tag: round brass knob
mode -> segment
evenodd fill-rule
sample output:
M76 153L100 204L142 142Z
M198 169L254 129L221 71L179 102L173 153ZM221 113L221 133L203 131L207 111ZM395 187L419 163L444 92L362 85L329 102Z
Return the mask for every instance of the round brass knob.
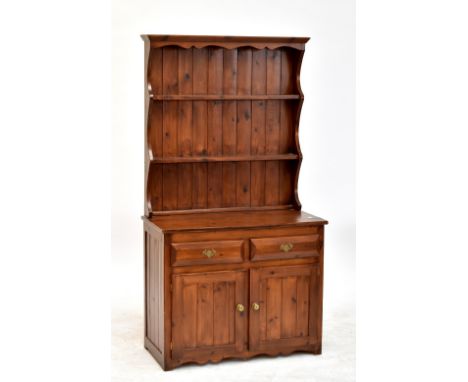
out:
M237 304L236 309L238 310L236 311L243 312L245 310L244 306L241 304Z
M252 305L252 309L255 311L258 311L260 309L260 305L259 304L254 302Z

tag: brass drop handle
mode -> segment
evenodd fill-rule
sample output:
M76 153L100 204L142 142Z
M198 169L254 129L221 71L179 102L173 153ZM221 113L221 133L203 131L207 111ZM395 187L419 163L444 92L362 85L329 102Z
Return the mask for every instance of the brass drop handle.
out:
M252 302L252 308L254 311L258 311L260 309L260 305L258 303L254 302L253 304Z
M210 258L216 255L216 251L213 249L204 249L202 253L204 253L202 254L208 258Z
M236 307L237 311L242 312L245 310L244 305L240 304L239 305L238 303Z
M293 243L284 243L280 245L280 250L284 252L289 252L293 247Z

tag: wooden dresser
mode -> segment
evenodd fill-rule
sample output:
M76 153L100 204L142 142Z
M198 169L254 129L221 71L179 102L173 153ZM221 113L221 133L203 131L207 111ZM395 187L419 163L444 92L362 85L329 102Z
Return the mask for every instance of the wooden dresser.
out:
M145 214L144 218L145 274L145 346L165 371L186 363L216 362L226 358L247 358L261 354L276 355L300 351L321 354L323 275L323 248L325 220L301 211L297 186L302 156L298 139L299 118L303 100L299 77L306 38L145 35L145 167Z

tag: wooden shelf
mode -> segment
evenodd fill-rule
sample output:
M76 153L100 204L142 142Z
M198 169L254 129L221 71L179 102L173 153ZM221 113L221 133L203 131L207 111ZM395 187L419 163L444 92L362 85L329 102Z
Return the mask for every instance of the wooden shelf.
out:
M296 100L303 99L302 95L296 94L268 95L227 95L229 94L221 95L213 95L209 94L201 95L160 95L150 94L150 98L155 101L195 101L199 100L203 101L242 100Z
M300 156L297 154L268 154L266 155L247 155L225 156L191 156L183 157L166 157L162 158L160 157L151 159L151 162L161 164L165 163L169 164L178 163L185 163L208 162L229 162L252 161L262 161L285 160L297 160Z

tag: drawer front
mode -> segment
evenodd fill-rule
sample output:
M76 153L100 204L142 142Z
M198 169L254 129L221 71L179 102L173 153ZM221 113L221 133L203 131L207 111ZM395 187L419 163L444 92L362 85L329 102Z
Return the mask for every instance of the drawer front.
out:
M321 243L320 237L318 233L314 234L295 236L284 236L276 237L256 238L250 239L251 247L251 260L254 261L270 260L275 259L285 259L318 256L320 255Z
M241 263L243 260L243 254L244 240L225 240L223 241L214 241L192 242L175 243L171 244L171 265L176 266L201 265L209 264L232 263Z

